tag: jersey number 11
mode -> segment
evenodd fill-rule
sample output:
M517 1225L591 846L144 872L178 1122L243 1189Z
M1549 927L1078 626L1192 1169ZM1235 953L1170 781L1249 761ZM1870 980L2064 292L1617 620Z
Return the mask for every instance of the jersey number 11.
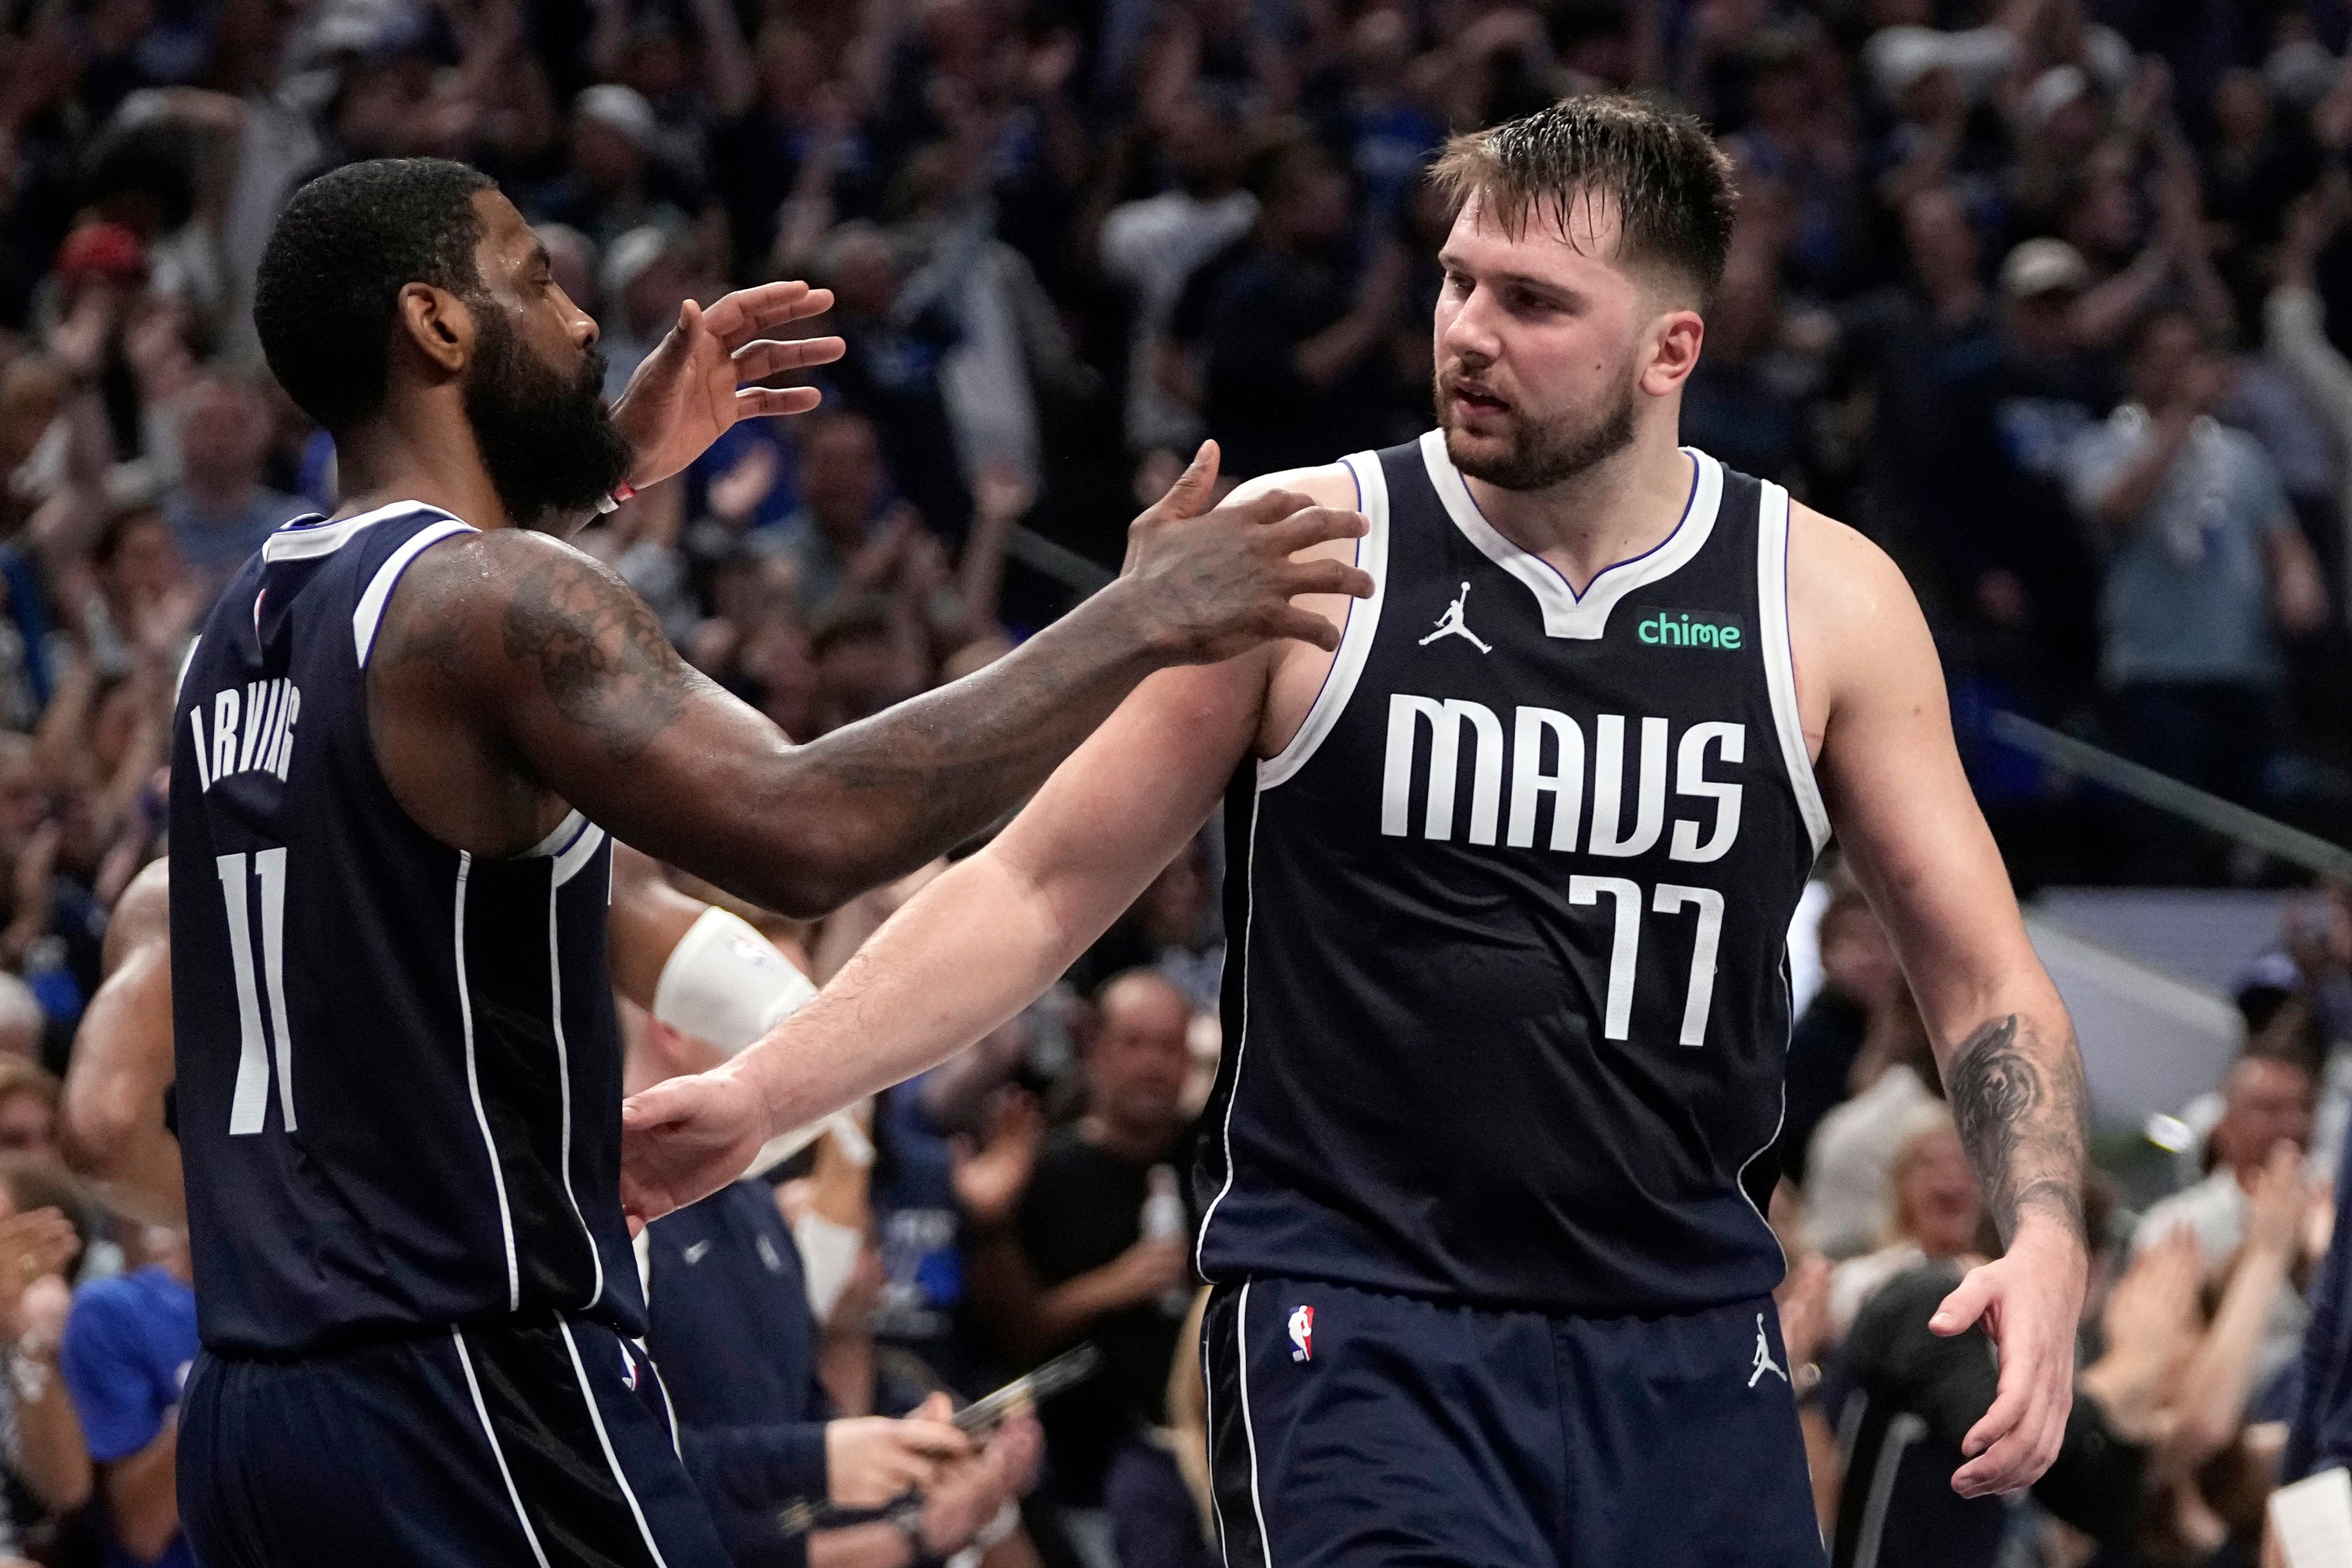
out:
M284 980L284 931L287 848L279 847L257 851L218 856L215 863L226 905L241 1040L240 1060L234 1090L229 1131L232 1136L257 1133L264 1129L270 1077L269 1053L264 1036L250 911L249 881L258 881L261 924L261 969L267 985L270 1037L275 1040L278 1088L286 1131L296 1131L297 1121L291 1088L290 1047Z

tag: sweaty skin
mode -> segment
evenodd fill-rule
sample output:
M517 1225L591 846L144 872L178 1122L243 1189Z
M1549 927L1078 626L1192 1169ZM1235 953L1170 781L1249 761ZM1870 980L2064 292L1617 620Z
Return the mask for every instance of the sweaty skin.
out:
M1973 1497L2027 1486L2054 1459L2071 1405L2074 1341L2087 1275L2080 1203L2084 1091L2070 1020L2026 938L2004 868L1957 758L1938 659L1916 600L1894 563L1855 531L1799 505L1790 521L1789 608L1801 718L1832 827L1895 945L1936 1047L1961 1132L2008 1250L1966 1276L1930 1325L1947 1335L1981 1322L2000 1349L1999 1396L1966 1438L1955 1489ZM1297 731L1331 667L1328 647L1288 643L1212 668L1164 671L1145 683L988 847L953 868L910 901L807 1007L719 1071L663 1085L625 1106L624 1201L646 1219L729 1180L763 1140L931 1066L995 1027L1053 982L1197 830L1244 757L1274 757ZM1529 221L1517 234L1485 219L1474 196L1439 256L1447 274L1433 321L1442 408L1460 467L1509 451L1515 428L1601 427L1620 395L1637 405L1629 445L1548 489L1511 491L1471 479L1477 505L1496 529L1579 584L1664 540L1690 487L1690 460L1676 446L1681 386L1697 360L1704 321L1674 280L1616 260L1616 216L1607 201L1579 199L1571 222ZM1334 464L1263 480L1332 507L1353 504L1348 470ZM1344 599L1306 601L1338 625Z

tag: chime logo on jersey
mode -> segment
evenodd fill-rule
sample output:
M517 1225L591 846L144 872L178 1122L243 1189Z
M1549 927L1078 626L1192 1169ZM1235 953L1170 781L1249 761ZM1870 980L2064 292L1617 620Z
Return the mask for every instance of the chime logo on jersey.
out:
M1591 720L1591 733L1569 714L1540 707L1517 707L1508 721L1477 701L1394 693L1390 698L1381 814L1382 835L1519 848L1538 845L1538 820L1549 803L1551 817L1540 841L1551 850L1614 858L1643 856L1665 837L1671 859L1699 864L1720 859L1731 848L1739 826L1743 785L1708 773L1745 763L1745 724L1715 721L1689 725L1676 737L1668 719L1601 713ZM1465 737L1470 748L1467 823L1459 821ZM1417 813L1413 797L1423 734L1431 742ZM1696 816L1674 815L1669 834L1669 764L1675 798L1695 804ZM1628 789L1628 724L1635 728Z
M1312 1361L1313 1306L1302 1304L1295 1308L1288 1318L1287 1331L1293 1345L1292 1359L1296 1362Z

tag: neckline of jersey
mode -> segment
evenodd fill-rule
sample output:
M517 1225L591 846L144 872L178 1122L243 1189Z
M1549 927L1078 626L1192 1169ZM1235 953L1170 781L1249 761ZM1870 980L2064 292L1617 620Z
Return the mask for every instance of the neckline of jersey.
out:
M1722 469L1715 458L1696 447L1679 447L1693 462L1692 489L1674 531L1648 551L1601 568L1580 595L1554 564L1508 540L1486 518L1446 451L1442 431L1431 430L1420 439L1424 466L1450 521L1488 559L1520 581L1537 599L1548 637L1570 640L1595 640L1603 636L1611 611L1627 594L1667 577L1688 563L1710 538L1721 499Z
M352 536L375 523L412 512L422 511L460 521L442 509L415 500L402 500L339 521L317 512L291 520L266 536L262 546L265 559L273 560L333 552Z

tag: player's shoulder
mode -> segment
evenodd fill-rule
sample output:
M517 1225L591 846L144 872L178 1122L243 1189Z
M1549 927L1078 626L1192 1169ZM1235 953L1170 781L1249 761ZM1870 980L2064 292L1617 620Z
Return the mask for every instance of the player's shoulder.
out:
M1790 502L1787 572L1791 631L1818 623L1834 626L1865 627L1890 616L1916 617L1916 600L1902 570L1886 551L1858 530L1800 502Z
M586 637L642 607L624 580L606 564L563 541L540 531L511 527L451 535L425 550L407 564L389 602L375 661L394 665L422 654L439 663L462 665L509 656L518 634L551 622L560 622Z
M1225 499L1228 503L1244 501L1280 490L1302 495L1313 505L1352 508L1359 504L1359 488L1352 470L1343 461L1280 470L1244 479Z

